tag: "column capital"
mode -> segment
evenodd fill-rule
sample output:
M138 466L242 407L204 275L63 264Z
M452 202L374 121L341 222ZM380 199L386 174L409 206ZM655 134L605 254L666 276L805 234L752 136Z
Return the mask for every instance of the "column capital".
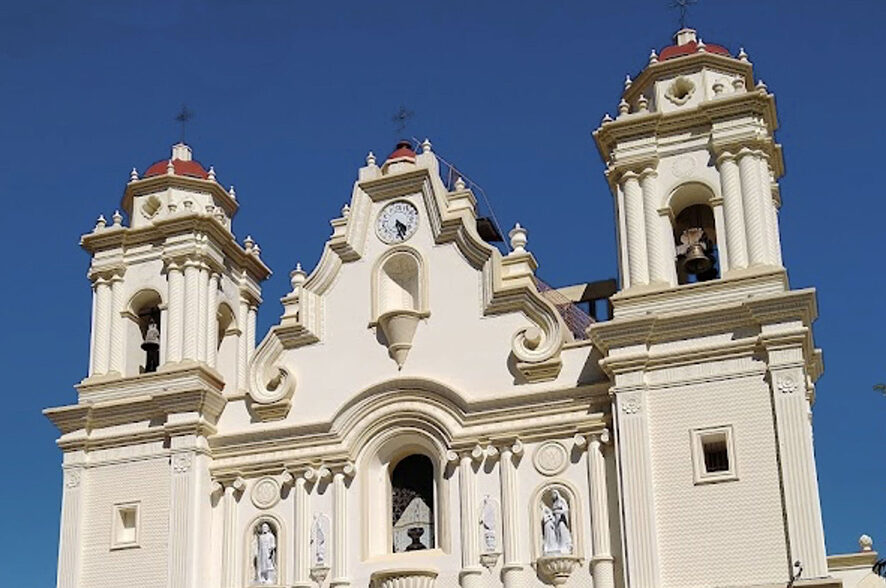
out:
M727 150L723 150L718 154L716 154L715 164L719 168L722 163L726 161L735 161L737 155L731 151Z
M657 177L658 175L657 169L650 167L645 167L638 174L641 180L642 180L648 177Z
M630 170L626 170L620 174L618 180L619 184L623 184L631 180L636 180L639 178L639 174L637 172Z
M447 461L454 463L459 462L463 462L467 460L480 462L487 453L479 443L472 447L457 449L458 450L451 449L447 451L446 456Z
M119 264L114 264L116 265L101 267L91 268L88 273L88 277L94 284L115 282L122 280L127 268L125 265Z

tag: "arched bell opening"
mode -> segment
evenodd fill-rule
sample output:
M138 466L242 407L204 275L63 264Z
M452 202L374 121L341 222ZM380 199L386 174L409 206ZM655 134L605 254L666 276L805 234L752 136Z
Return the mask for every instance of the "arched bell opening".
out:
M129 319L127 334L126 375L156 372L161 362L161 336L162 302L159 293L153 290L141 290L131 298L125 314Z
M675 190L669 200L673 220L672 225L676 256L675 260L678 285L708 281L720 277L719 253L717 243L718 233L714 212L711 205L714 195L706 185L692 182L682 185Z
M226 303L221 303L218 307L216 316L217 320L217 347L216 368L222 374L227 385L235 385L238 347L238 336L240 332L232 308Z
M433 461L425 454L412 454L400 459L390 470L392 538L392 549L394 553L430 549L436 547L435 532L435 476Z

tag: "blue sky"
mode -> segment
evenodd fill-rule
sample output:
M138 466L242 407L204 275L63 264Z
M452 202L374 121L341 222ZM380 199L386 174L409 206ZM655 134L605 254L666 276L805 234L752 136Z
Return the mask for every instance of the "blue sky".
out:
M179 131L172 119L183 102L197 113L187 133L199 161L214 165L222 182L235 185L242 208L234 224L237 236L254 235L275 275L265 285L258 332L276 321L294 262L313 267L368 149L385 156L398 136L390 119L402 103L415 114L406 133L432 140L436 150L483 186L505 228L518 221L529 229L529 247L540 261L539 276L556 286L611 277L616 273L611 199L590 134L605 112L615 112L625 74L641 70L652 47L666 46L677 23L665 0L510 2L140 2L3 2L0 20L0 218L6 253L4 301L0 306L4 409L0 414L5 480L0 486L0 553L10 560L2 573L9 586L50 586L54 581L61 481L55 429L40 415L41 408L74 402L73 387L87 371L90 289L85 275L89 259L76 245L100 212L108 217L118 205L129 170L167 157ZM689 21L706 41L746 50L778 102L787 173L782 183L782 242L792 287L817 287L820 315L814 335L824 351L826 371L818 386L814 433L829 553L855 550L857 535L867 531L886 552L886 471L883 466L885 398L872 392L872 384L884 380L883 227L884 205L882 31L886 10L884 2L709 0L693 8Z

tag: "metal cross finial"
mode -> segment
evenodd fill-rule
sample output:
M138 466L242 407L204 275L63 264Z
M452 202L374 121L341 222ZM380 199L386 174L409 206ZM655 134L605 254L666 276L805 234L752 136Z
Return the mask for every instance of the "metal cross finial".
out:
M686 28L686 19L687 13L689 6L696 4L699 0L672 0L671 8L678 8L680 11L680 29Z
M176 116L174 120L178 121L181 125L181 141L183 144L185 140L185 136L186 126L187 122L194 117L194 112L188 109L186 105L183 104L181 110Z
M397 113L391 119L395 124L396 131L400 136L406 128L409 120L414 114L414 111L407 110L405 106L401 105Z

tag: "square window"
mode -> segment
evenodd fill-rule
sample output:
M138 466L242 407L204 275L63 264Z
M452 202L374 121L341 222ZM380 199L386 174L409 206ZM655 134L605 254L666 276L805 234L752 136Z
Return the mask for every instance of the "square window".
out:
M700 484L738 479L735 464L735 456L731 426L723 426L710 428L691 430L691 439L694 475L694 484Z
M139 517L139 502L131 502L133 503L115 504L113 511L112 528L111 549L120 549L134 547L138 547Z

